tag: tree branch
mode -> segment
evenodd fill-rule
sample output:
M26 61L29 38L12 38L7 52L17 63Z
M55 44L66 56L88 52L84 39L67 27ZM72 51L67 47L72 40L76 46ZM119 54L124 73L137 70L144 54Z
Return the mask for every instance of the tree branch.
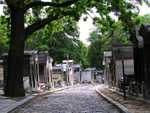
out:
M48 2L36 1L30 3L26 5L24 9L25 11L29 9L30 8L38 6L45 6L58 7L66 7L78 1L79 0L68 0L68 1L61 3Z
M37 21L31 25L26 28L25 29L25 35L26 39L25 39L26 41L27 37L39 29L43 27L47 24L55 20L62 18L62 17L70 15L70 16L74 16L74 12L72 11L69 11L61 13L61 15L58 14L54 16L52 15L47 17L47 18L40 20Z

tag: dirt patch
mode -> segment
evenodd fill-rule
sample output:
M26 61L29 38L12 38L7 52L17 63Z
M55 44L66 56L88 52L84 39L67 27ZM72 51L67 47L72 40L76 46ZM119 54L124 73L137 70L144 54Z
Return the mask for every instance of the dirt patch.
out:
M116 101L123 105L133 113L150 113L150 104L143 101L140 101L132 99L127 97L128 98L124 99L123 96L113 91L108 88L102 88L104 89L99 89L102 93L111 98L115 101Z

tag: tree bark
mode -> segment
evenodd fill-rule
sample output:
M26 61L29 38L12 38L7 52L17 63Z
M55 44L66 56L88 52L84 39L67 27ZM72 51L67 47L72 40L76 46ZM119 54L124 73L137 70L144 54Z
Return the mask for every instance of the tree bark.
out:
M10 12L11 22L11 36L9 50L7 61L7 74L5 76L5 80L6 84L4 88L5 95L9 97L16 97L25 96L25 93L23 85L23 74L24 54L25 37L24 22L24 16L23 9L21 8L11 8L11 14Z
M17 97L24 96L25 94L24 88L23 85L23 74L24 56L24 49L25 41L29 35L44 26L48 23L52 21L63 17L69 14L69 15L73 15L75 14L69 11L63 12L63 14L60 13L61 15L51 17L51 18L44 19L41 21L36 22L25 29L24 24L24 14L26 10L32 6L37 6L33 4L27 5L25 5L23 1L19 0L5 0L10 10L11 26L11 36L9 50L7 60L6 71L4 78L5 83L4 88L5 95L11 97ZM52 5L62 6L60 5L68 6L72 3L73 3L77 0L73 0L71 1L70 1L58 4L54 4Z

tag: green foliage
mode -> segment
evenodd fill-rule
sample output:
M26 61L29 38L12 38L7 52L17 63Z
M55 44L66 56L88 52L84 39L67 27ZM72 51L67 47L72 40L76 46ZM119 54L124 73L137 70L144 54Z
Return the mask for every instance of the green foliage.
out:
M26 43L26 49L48 50L57 62L61 62L62 59L66 58L66 55L73 59L78 63L82 63L84 66L88 66L87 58L87 49L82 42L81 42L76 38L80 36L79 35L78 29L76 21L78 21L80 17L83 13L88 15L87 11L91 11L91 8L95 7L100 16L93 19L97 27L97 31L92 32L90 39L91 44L88 51L88 56L91 66L97 67L101 66L102 55L103 51L111 49L112 40L114 43L122 43L126 44L131 43L127 40L129 39L129 35L136 24L142 23L149 23L149 16L142 17L138 17L138 8L129 0L80 0L74 4L67 7L60 8L48 7L32 7L32 11L28 11L25 15L25 24L28 25L32 24L35 21L41 18L50 16L59 15L63 15L64 12L70 10L74 12L63 18L53 21L49 23L42 29L37 31L30 36ZM109 15L112 11L117 17L118 15L119 21L115 22ZM5 34L0 36L3 36L0 41L0 45L6 45L5 43L7 42ZM52 0L52 2L62 3L65 0ZM24 0L25 4L29 4L32 0ZM3 32L4 28L0 28L0 33L6 33ZM137 1L142 4L142 0ZM13 0L15 1L11 3L17 2L17 0ZM19 3L24 2L22 1L18 1ZM99 58L101 61L97 62ZM15 4L18 5L20 4Z
M136 22L137 20L139 24L150 24L150 14L147 14L143 16L139 16L136 18Z
M89 40L91 43L91 45L89 46L88 55L88 59L91 67L101 68L102 66L102 60L103 52L106 51L111 51L112 44L129 44L131 43L129 39L130 39L130 35L132 35L132 31L135 26L136 25L149 23L149 15L142 16L138 16L137 12L134 12L133 9L135 10L136 7L132 4L122 0L113 0L112 3L107 3L111 5L110 6L109 8L108 5L100 5L103 6L103 9L97 6L98 11L100 15L100 17L95 19L97 30L91 33ZM113 11L119 19L118 21L113 20L109 15L110 11ZM100 11L104 9L104 11Z
M67 56L69 56L69 59L73 59L76 63L80 63L84 65L84 50L85 48L82 42L77 39L72 37L68 37L64 32L59 32L54 34L52 39L50 39L49 44L49 48L50 48L49 50L50 54L54 59L57 63L63 62L62 61L63 59L67 59Z
M87 49L82 42L78 39L79 35L77 23L72 17L67 16L59 20L51 22L42 29L34 33L27 41L26 45L26 49L30 49L45 50L49 51L50 56L53 57L55 63L61 63L62 61L62 60L66 59L67 56L69 56L69 58L74 60L75 62L80 64L84 67L86 67L88 64L86 59Z
M42 50L45 48L41 49L43 48L40 48L44 46L41 46L42 45L48 45L49 41L51 41L51 38L52 40L54 34L58 32L65 32L69 35L74 36L72 37L77 36L78 36L77 26L76 21L72 20L74 19L70 17L65 17L59 20L55 21L54 21L46 25L43 29L39 30L34 33L30 37L27 41L26 49L27 48L34 48ZM44 47L47 47L45 49L48 47L45 46Z
M0 16L0 54L2 54L2 53L7 51L8 49L8 40L9 40L8 36L9 32L8 34L8 30L7 26L8 28L7 20L4 16Z
M117 22L110 20L112 21L108 21L103 19L103 21L96 24L97 28L97 30L92 32L90 36L89 40L91 43L90 47L89 45L88 56L88 60L90 64L91 67L96 67L98 69L103 68L102 64L103 58L103 52L106 51L111 51L112 45L113 44L128 44L130 43L128 34L128 31L125 31L125 27L123 26L121 21L117 21ZM99 19L98 21L100 21Z
M98 32L93 32L92 31L91 36L89 40L91 41L91 45L89 46L88 53L88 59L90 66L90 67L94 67L98 69L102 68L101 62L102 63L101 61L102 57L102 43L100 39L100 36L96 33Z

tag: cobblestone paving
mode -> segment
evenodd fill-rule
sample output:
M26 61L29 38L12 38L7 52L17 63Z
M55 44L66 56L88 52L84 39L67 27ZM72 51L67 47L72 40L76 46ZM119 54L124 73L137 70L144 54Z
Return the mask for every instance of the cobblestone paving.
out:
M81 86L76 86L72 88L67 89L63 91L59 91L59 92L47 95L44 96L36 99L28 104L21 107L12 113L121 113L119 110L112 105L106 101L100 96L97 94L96 93L93 86L91 85L79 85Z

